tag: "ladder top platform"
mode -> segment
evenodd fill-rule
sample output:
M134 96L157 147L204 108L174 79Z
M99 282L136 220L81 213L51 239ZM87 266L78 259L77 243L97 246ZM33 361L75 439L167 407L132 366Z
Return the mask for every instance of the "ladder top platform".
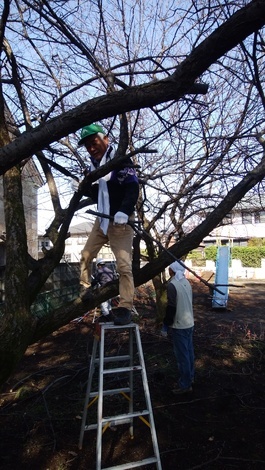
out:
M106 330L108 329L112 330L117 329L123 329L139 327L139 325L135 323L131 323L124 325L116 325L112 322L108 323L101 323L99 324L101 328L102 329Z

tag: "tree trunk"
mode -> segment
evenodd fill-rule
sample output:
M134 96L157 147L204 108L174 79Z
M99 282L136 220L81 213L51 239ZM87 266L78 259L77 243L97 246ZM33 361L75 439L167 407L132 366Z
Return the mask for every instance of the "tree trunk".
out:
M27 243L25 222L22 198L21 173L19 167L13 167L11 170L7 171L4 177L4 203L6 227L6 259L5 282L6 297L5 298L5 312L1 320L0 333L0 384L8 377L19 361L24 353L29 343L32 333L34 322L29 308L28 291Z
M157 274L152 280L155 289L156 297L156 318L157 322L161 322L163 319L165 315L167 300L166 292L165 283L162 282L161 278L161 274Z

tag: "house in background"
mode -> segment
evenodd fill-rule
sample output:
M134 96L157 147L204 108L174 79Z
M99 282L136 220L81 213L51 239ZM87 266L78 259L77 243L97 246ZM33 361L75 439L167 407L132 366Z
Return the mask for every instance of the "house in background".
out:
M64 260L68 262L80 262L81 252L89 236L92 229L93 224L89 221L69 227L70 237L66 239L65 245L65 249ZM110 248L109 244L105 244L102 248L98 254L98 258L102 258L108 261L114 261L114 256Z
M70 236L66 239L65 244L65 248L64 259L61 261L72 262L80 262L81 254L82 249L83 249L88 237L90 234L92 227L92 223L89 221L83 222L74 226L69 226L69 232Z
M247 246L248 242L251 238L265 238L265 200L263 199L253 197L252 199L245 199L241 201L234 208L223 220L221 224L212 231L203 241L205 246L216 245L216 244L220 245L241 246Z
M33 160L31 158L24 166L22 170L22 180L23 200L26 225L28 248L29 253L33 258L38 259L38 238L37 215L37 196L38 190L44 183L44 182ZM5 236L6 232L5 225L4 209L3 190L3 180L0 176L0 266L5 266Z
M81 252L83 249L92 229L93 224L89 221L72 226L69 227L69 236L65 242L65 250L64 255L61 262L74 263L79 263L81 258ZM107 261L114 262L114 256L110 248L109 243L103 246L98 255L98 258L102 258ZM39 259L43 256L42 248L50 249L51 243L47 237L39 236Z
M236 246L246 247L250 239L256 238L265 239L265 201L263 197L256 198L253 196L244 199L237 204L229 214L223 219L222 223L211 232L203 241L204 248L213 245L227 245L231 247ZM233 279L265 279L265 259L261 259L261 267L257 268L243 266L241 260L232 259L229 268L229 277ZM206 263L206 270L215 272L215 262L208 260Z

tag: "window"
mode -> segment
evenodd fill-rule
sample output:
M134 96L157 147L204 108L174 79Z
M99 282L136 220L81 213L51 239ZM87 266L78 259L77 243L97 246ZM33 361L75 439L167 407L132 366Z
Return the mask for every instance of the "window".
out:
M231 225L232 223L232 214L230 213L228 213L224 218L222 221L222 225Z
M77 244L81 245L85 245L86 241L87 241L87 237L79 236L78 236L77 240Z
M41 241L41 247L44 248L49 248L50 244L50 241L48 240L43 240L45 241Z
M258 211L254 213L254 222L257 224L261 223L265 223L265 211Z
M251 224L252 222L252 213L248 211L242 211L242 223L245 224Z

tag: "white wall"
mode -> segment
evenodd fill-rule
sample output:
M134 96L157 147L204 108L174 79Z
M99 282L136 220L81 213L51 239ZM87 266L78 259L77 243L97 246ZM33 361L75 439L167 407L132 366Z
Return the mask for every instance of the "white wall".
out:
M229 268L229 279L244 279L261 280L265 280L265 259L261 259L261 268L250 268L252 267L247 268L242 266L241 260L232 260L231 265ZM203 267L193 267L192 260L186 260L185 264L189 267L199 275L203 275L206 271L208 273L212 271L214 274L209 282L213 282L215 273L215 262L210 260L206 261L206 266L202 268Z

